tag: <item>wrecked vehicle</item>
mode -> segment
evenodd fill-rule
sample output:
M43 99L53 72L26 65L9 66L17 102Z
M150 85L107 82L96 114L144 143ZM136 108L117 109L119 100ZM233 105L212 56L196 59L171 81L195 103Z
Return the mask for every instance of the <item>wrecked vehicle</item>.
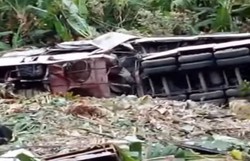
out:
M121 34L115 33L111 33L115 35L102 35L105 37L99 37L92 41L65 42L50 48L34 49L30 49L22 51L15 51L6 53L0 58L1 76L1 83L7 84L4 88L10 89L14 89L16 94L17 93L28 97L33 95L42 91L49 91L53 93L65 93L69 91L85 96L106 97L111 97L110 89L116 89L117 86L122 88L122 92L132 89L128 83L122 84L127 79L129 81L133 81L131 74L120 66L118 61L121 56L129 53L132 48L130 44L121 44L129 39L133 39L135 36L126 35L123 41L119 38ZM117 46L118 44L120 46L111 52L117 55L111 55L110 50ZM122 79L124 74L126 75L126 79ZM126 61L120 64L126 63Z
M132 94L140 96L145 95L151 95L154 97L162 97L180 100L190 99L196 101L204 101L224 103L231 97L235 97L239 96L239 87L243 80L250 80L248 74L250 59L249 51L250 41L250 34L234 34L226 33L222 34L176 37L144 38L118 33L113 32L102 35L93 40L78 41L72 42L64 42L52 47L46 48L7 52L0 58L1 77L1 83L6 84L5 88L14 89L14 92L28 97L42 91L49 91L53 93L65 93L70 91L83 96L110 97L115 95Z

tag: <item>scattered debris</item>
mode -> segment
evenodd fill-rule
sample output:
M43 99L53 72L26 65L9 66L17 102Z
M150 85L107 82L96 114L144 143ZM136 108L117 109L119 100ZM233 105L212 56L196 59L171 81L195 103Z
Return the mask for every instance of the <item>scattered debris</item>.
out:
M99 107L93 106L89 103L83 100L80 100L80 101L71 105L66 111L67 114L71 114L75 116L91 117L101 117L106 115L104 114L102 109Z
M134 158L139 154L137 149L132 150L131 145L139 148L137 144L142 144L142 158L145 158L146 149L155 144L160 144L166 148L172 144L179 149L186 150L185 155L189 154L199 159L213 157L223 158L235 149L245 154L249 146L248 140L250 136L250 120L239 120L232 114L230 110L210 104L197 103L191 101L183 102L159 99L154 99L149 96L138 98L134 95L111 98L78 97L65 99L64 97L57 95L44 94L28 99L16 99L14 107L22 107L21 111L5 114L6 110L13 108L11 104L2 102L0 112L3 113L0 121L11 126L16 140L5 145L0 146L0 151L5 151L11 149L24 148L41 157L45 157L70 153L83 149L105 143L114 144L125 149L133 151L129 155ZM149 159L153 157L164 157L163 154L173 155L178 158L179 155L175 156L175 150L166 151L160 156L155 148L150 148L156 152ZM127 136L132 136L142 141L144 142L137 141ZM124 143L128 148L125 148ZM151 154L152 152L146 152Z
M229 107L234 114L235 114L237 118L242 119L250 119L250 102L248 100L244 99L233 99L235 100L231 100L229 103Z
M5 114L8 115L14 113L19 113L23 112L24 109L22 104L13 103L15 104L10 104L9 107L10 108L6 110Z

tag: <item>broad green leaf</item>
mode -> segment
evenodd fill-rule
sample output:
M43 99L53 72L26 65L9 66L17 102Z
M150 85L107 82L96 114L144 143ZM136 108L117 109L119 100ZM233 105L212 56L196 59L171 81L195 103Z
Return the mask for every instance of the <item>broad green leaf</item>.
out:
M194 7L194 0L174 0L171 5L173 6L171 7L172 9L176 8L185 9L192 9L190 8Z
M17 155L16 159L17 158L21 161L37 161L35 159L27 155L23 154L21 154Z
M0 50L7 50L11 48L10 45L7 44L3 42L0 42Z
M184 158L185 156L185 151L178 147L174 145L169 145L165 146L161 144L157 143L155 144L154 144L148 146L147 155L146 153L147 158L154 158L158 157L165 156L173 155L178 158Z
M48 11L41 8L40 8L33 6L29 5L28 4L27 9L29 9L29 11L30 11L41 18L47 18L45 17L49 15L47 14L50 14Z
M128 136L124 138L130 142L129 144L129 148L131 156L137 159L138 160L142 160L142 143L144 142L138 139L137 138L136 136Z
M11 31L3 31L5 32L0 32L0 37L5 36L12 34L14 33Z
M79 34L84 37L91 37L91 32L90 28L85 19L76 14L72 14L68 15L64 12L63 11L64 15L64 16L66 20L69 25L70 26L71 26L73 30Z
M79 15L85 17L83 18L88 18L86 17L90 14L89 13L87 6L87 2L86 1L88 0L74 0L75 3L78 8L79 12L78 13Z
M69 31L64 25L64 24L60 22L58 18L55 18L53 23L54 23L55 28L60 37L65 41L68 41L72 39L72 36Z
M21 32L22 28L23 27L19 26L18 30L15 34L14 32L14 35L12 39L12 46L13 48L17 48L23 45L23 40L21 36Z
M231 30L231 26L232 20L231 13L230 8L231 10L230 4L227 3L229 2L221 2L220 5L220 7L218 8L214 24L214 29L215 27L216 31L219 31L226 32Z
M130 151L130 155L134 158L138 160L142 160L142 143L138 142L134 142L136 143L130 143L129 149Z
M120 155L122 161L140 161L138 160L137 160L130 156L129 151L126 151L119 148L117 148L118 151Z
M29 33L29 36L33 38L40 38L44 36L46 34L52 31L50 30L36 30L34 31Z
M236 9L232 9L232 15L242 17L243 18L244 17L249 18L250 16L250 4L243 4L241 5L237 8Z
M215 18L210 18L203 21L199 21L201 22L196 23L194 27L197 28L210 25L213 24L214 20L215 22Z
M218 140L233 144L237 145L241 145L242 146L247 144L247 143L243 141L236 138L231 137L227 136L213 134L215 135L212 136L214 140Z
M62 2L66 8L64 9L67 9L70 13L71 14L78 14L79 12L78 8L73 1L74 0L62 0Z

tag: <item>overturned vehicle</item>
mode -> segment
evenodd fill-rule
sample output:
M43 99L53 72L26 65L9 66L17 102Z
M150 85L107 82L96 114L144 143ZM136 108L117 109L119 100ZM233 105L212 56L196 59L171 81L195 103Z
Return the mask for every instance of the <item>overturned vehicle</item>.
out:
M154 97L161 97L180 100L190 99L196 101L200 101L225 103L228 98L240 96L239 88L244 80L249 81L250 79L249 71L250 57L249 51L250 43L250 34L237 34L227 33L221 34L175 37L142 38L131 35L111 32L103 35L93 40L78 41L72 42L64 42L48 48L32 49L26 49L19 51L11 51L4 53L0 59L0 78L5 88L14 90L15 93L29 97L44 91L49 91L53 93L60 93L73 92L82 96L111 97L117 95L128 94L132 94L140 96L145 95L150 95Z

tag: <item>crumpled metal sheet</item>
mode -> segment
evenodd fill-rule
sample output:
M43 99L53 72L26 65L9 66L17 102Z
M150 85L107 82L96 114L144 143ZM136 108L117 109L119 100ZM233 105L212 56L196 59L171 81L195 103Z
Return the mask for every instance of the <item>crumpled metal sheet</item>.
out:
M96 38L92 41L92 44L95 45L101 49L105 51L108 51L112 49L121 44L125 43L126 41L133 40L137 38L138 38L138 37L131 35L119 33L114 32L110 32L108 33L103 35Z
M99 57L102 55L104 57L108 57L108 55L103 55L103 53L116 47L119 45L122 45L132 50L133 46L129 43L126 43L127 41L136 39L136 36L128 35L120 33L111 32L98 37L93 40L86 40L65 42L58 44L52 48L45 48L28 50L18 51L14 51L4 54L0 59L0 66L6 66L17 65L37 63L48 64L56 63L58 61L69 61L92 58L97 56L89 56L98 53ZM53 55L55 61L50 60L47 58L51 58L51 55ZM54 51L60 54L53 54Z
M87 96L104 97L110 97L110 90L107 69L108 68L117 63L117 58L115 54L108 53L104 50L111 50L119 45L124 46L129 50L133 50L133 46L129 43L127 43L128 40L132 40L136 38L135 36L128 35L117 33L108 33L93 40L65 42L58 44L54 47L31 50L16 51L5 55L4 57L0 58L0 67L5 67L10 66L15 68L10 71L3 71L7 77L5 80L15 81L20 80L27 82L27 81L31 82L35 78L40 77L36 81L44 82L49 82L51 93L64 93L72 90ZM89 73L83 69L74 69L71 74L69 73L65 74L65 68L65 64L71 64L72 67L78 66L81 62L86 60L91 64ZM18 76L10 77L10 73L15 72ZM81 76L86 76L83 81ZM41 65L46 66L44 70Z
M91 51L95 54L102 53L113 49L119 45L121 45L133 50L133 47L130 42L128 44L128 42L137 38L136 36L119 33L114 32L110 32L96 38L92 40L87 40L73 41L65 42L57 44L55 48L53 48L49 49L48 53L54 52L67 51Z
M58 63L49 65L49 82L52 94L53 93L65 93L69 91L74 91L79 94L83 96L105 97L109 97L110 95L109 84L107 74L106 60L104 59L92 59L87 60L81 60L72 62Z
M57 44L54 48L50 48L48 53L56 52L60 52L64 51L66 52L83 51L93 51L98 49L98 47L97 47L91 43L93 41L89 40L82 40L80 41L74 41L64 42Z

